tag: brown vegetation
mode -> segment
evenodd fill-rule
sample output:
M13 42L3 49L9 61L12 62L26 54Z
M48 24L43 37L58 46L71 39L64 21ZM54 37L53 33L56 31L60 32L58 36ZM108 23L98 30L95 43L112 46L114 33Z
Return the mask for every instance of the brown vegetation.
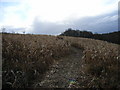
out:
M3 87L6 87L6 83L9 84L10 87L30 87L35 80L35 79L42 78L42 76L48 68L53 62L59 58L68 54L69 48L70 45L68 44L64 41L55 37L56 36L38 35L19 35L3 34L3 39L2 44L3 50L2 48L3 56L2 54L3 62ZM12 75L13 77L9 76Z
M69 40L73 45L78 47L79 49L80 47L84 48L83 55L82 59L84 63L83 64L81 74L79 79L80 85L80 87L85 87L89 88L92 87L101 88L108 87L106 88L116 87L120 87L120 77L119 79L120 73L120 69L119 71L120 65L120 59L119 50L120 46L116 44L109 43L104 41L90 39L84 38L80 38L66 37L66 40Z
M84 38L67 37L63 36L57 36L37 35L31 35L3 34L2 48L3 56L2 54L3 64L3 87L13 87L17 88L26 87L30 87L38 78L40 79L52 63L57 61L59 57L60 58L64 56L64 57L70 53L70 47L73 46L78 48L83 49L83 53L84 55L82 59L83 62L82 69L80 77L78 78L79 82L79 87L120 87L120 78L118 77L120 74L119 66L118 65L120 64L119 57L120 59L119 51L118 47L120 47L119 45L110 43L103 41L90 39Z

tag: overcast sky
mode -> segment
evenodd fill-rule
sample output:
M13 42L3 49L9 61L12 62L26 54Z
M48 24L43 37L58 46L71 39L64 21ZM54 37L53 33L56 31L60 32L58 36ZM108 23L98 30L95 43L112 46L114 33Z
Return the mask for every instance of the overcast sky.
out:
M102 33L110 32L119 30L118 29L118 0L0 0L0 28L5 27L7 32L21 32L25 31L28 33L47 34L51 34L55 35L65 31L66 29L70 28L82 30L88 30L93 32Z

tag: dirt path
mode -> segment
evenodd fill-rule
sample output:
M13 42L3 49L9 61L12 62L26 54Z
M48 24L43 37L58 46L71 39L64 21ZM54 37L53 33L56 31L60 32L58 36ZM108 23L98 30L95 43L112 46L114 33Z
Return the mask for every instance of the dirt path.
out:
M72 53L70 55L59 60L58 62L54 63L55 64L51 66L50 69L46 74L43 80L44 81L41 81L37 87L44 87L48 88L52 87L57 88L65 88L69 87L70 83L70 80L73 79L74 79L76 83L78 81L76 81L77 79L80 74L79 70L80 71L81 64L82 50L72 47Z

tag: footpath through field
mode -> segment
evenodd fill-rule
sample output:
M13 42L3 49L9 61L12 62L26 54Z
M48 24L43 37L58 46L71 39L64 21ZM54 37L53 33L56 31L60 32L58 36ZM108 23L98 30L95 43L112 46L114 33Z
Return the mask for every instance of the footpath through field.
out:
M45 75L45 76L41 82L36 87L50 88L54 87L52 88L65 88L72 87L69 85L76 84L77 84L77 79L80 75L80 72L79 72L82 65L81 60L83 54L81 49L80 49L73 47L71 49L72 53L69 55L60 59L60 60L52 65Z

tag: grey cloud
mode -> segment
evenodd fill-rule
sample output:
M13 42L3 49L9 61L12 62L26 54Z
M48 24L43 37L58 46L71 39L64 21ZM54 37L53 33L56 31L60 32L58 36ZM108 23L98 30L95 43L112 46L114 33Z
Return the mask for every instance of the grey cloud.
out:
M1 29L4 28L5 28L5 32L14 33L12 32L19 33L23 33L21 32L26 31L26 28L22 27L18 28L16 28L12 26L2 26Z
M117 11L115 11L108 14L102 15L101 15L93 17L85 17L81 19L77 20L74 21L74 25L71 27L76 28L83 30L89 30L93 32L104 33L115 31L119 30L118 29L118 16Z
M64 31L62 30L65 30L67 27L67 25L57 23L47 22L43 22L37 19L35 19L32 26L33 28L33 33L46 34L51 34L55 35L60 33Z
M88 30L94 32L101 33L105 33L115 31L119 30L118 29L118 15L117 11L112 12L107 14L91 17L85 17L80 19L74 20L68 20L64 22L64 24L55 23L47 22L43 22L36 18L33 23L33 33L46 34L51 34L53 35L58 34L63 32L67 29L69 28L83 30Z

